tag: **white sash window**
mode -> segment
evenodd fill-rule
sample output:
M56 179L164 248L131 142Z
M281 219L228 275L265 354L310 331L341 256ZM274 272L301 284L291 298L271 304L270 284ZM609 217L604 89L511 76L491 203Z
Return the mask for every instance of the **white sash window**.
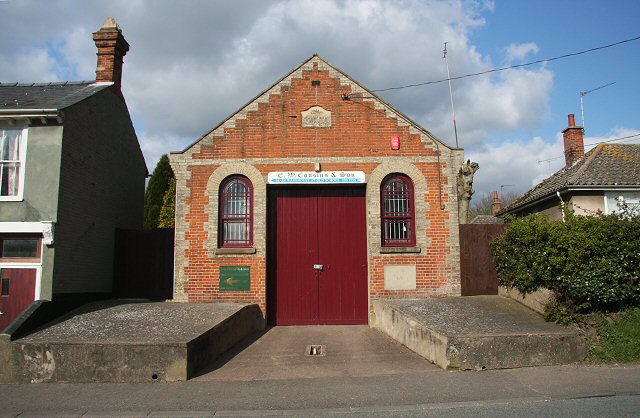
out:
M24 170L26 151L26 146L27 128L0 128L0 201L17 201L22 200L23 196L24 176Z

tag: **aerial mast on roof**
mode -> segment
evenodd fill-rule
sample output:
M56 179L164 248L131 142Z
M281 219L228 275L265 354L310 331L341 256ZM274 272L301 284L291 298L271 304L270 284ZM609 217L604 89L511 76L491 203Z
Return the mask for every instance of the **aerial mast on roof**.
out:
M587 131L585 131L584 109L584 96L594 91L599 90L612 85L616 83L615 81L610 83L609 83L593 89L586 91L580 91L581 109L582 125L583 129L583 133Z
M500 186L500 198L503 202L504 201L503 194L503 188L506 187L511 187L516 185L514 184L503 184L501 185Z
M450 93L451 103L453 116L453 120L454 132L455 136L456 148L458 148L458 138L456 122L454 102L453 96L451 76L450 75L450 71L447 54L447 43L449 42L444 42L443 58L445 59L446 63L447 71L447 75Z

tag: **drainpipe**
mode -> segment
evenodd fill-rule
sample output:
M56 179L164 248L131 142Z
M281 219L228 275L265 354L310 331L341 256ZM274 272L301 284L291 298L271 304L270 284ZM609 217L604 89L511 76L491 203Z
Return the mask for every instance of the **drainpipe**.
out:
M566 222L565 207L565 203L562 199L559 191L556 192L556 193L560 201L561 210L562 216L562 221L563 223Z

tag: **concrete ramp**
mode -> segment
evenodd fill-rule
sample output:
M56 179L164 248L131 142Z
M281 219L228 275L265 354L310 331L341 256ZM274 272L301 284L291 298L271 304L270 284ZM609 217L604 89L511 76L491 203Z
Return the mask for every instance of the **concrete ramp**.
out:
M7 338L0 340L0 359L3 365L0 369L0 382L8 383L43 382L141 382L186 380L208 365L238 342L262 326L262 313L256 304L216 303L204 303L138 302L116 300L90 303L68 314L55 323L22 338L12 341Z
M538 314L515 301L499 296L475 296L406 300L377 300L373 302L375 315L374 326L422 356L444 369L477 370L524 367L573 363L584 359L587 353L587 342L575 330L547 322Z

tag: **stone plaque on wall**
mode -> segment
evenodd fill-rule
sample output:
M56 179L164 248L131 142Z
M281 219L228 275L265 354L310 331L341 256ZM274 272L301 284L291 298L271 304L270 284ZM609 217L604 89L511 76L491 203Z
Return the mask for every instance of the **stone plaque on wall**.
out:
M412 290L416 289L416 265L384 265L384 280L385 290Z
M302 116L302 127L331 127L331 111L326 110L319 106L314 106L306 110L301 112Z

